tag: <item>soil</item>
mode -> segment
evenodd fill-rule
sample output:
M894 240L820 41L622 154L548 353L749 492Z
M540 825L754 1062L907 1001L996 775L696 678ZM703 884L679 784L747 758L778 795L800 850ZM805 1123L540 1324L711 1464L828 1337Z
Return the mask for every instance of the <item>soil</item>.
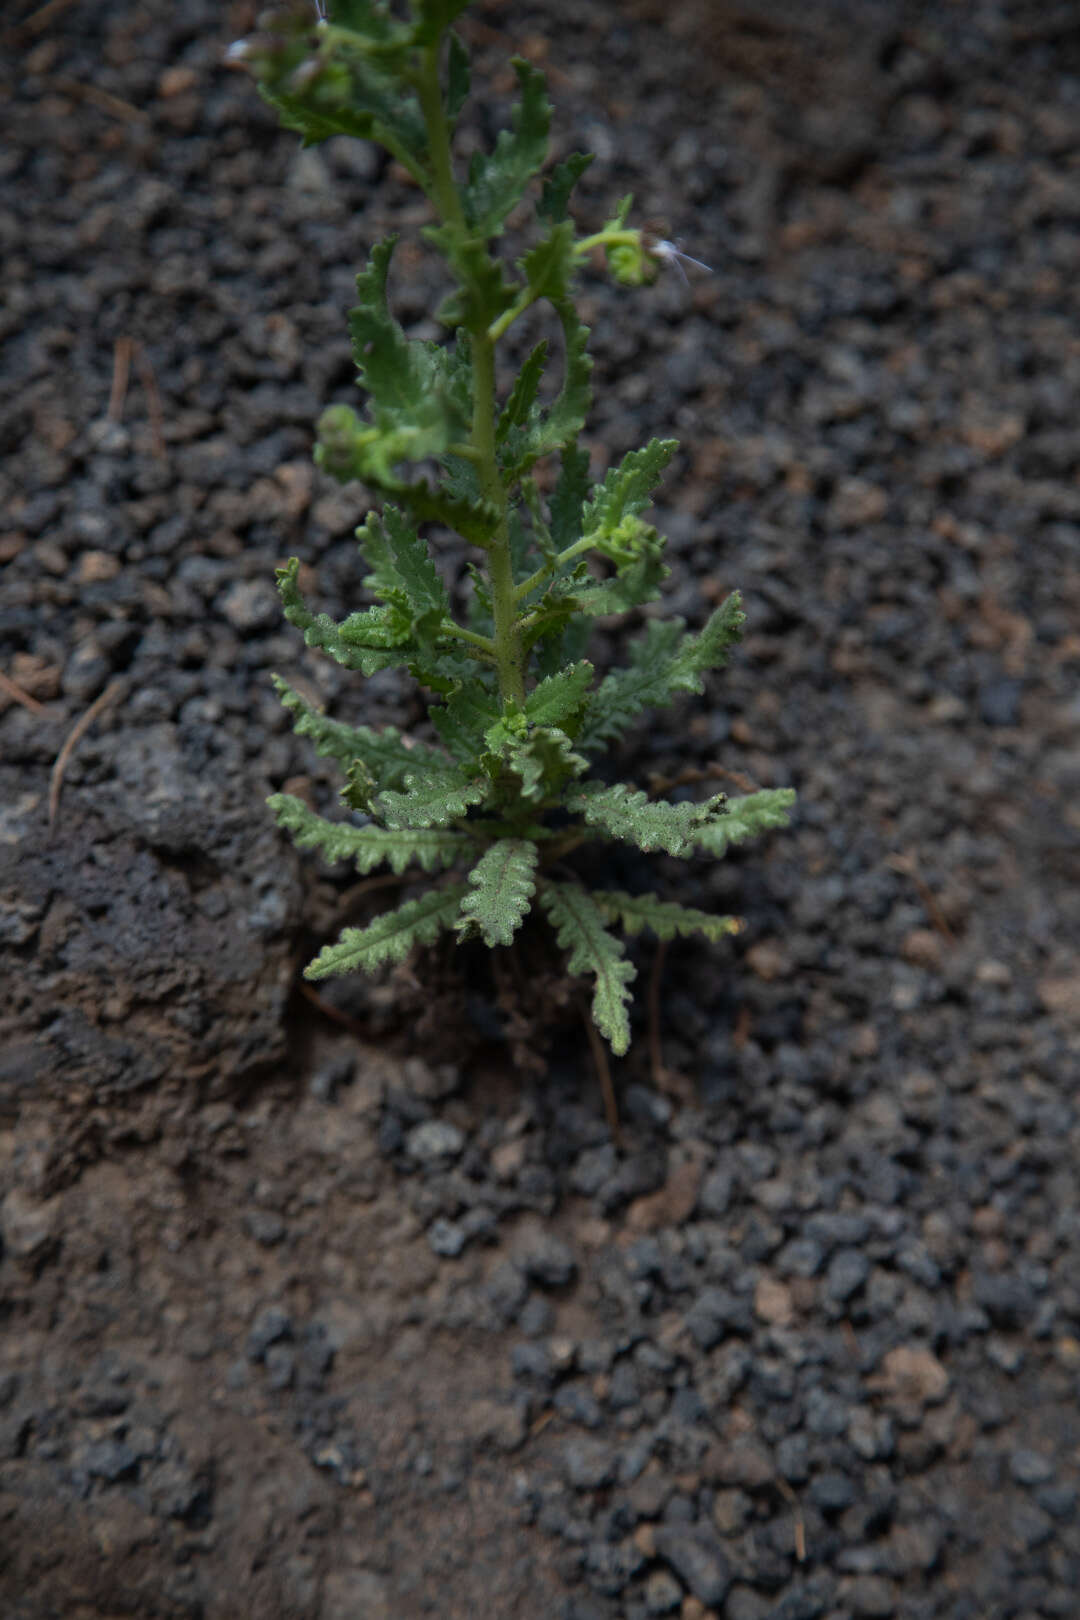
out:
M408 1620L419 1615L642 1620L1018 1620L1075 1616L1080 1579L1080 884L1080 346L1080 36L1071 7L1014 1L478 4L462 26L477 52L472 135L498 126L515 49L548 68L559 148L596 150L576 207L592 228L621 194L712 269L628 294L594 271L582 278L595 355L594 471L657 432L683 441L659 511L674 563L664 607L696 623L734 586L744 591L749 634L708 695L644 726L616 764L636 781L711 768L801 792L794 826L714 867L654 863L669 893L746 919L728 947L641 953L643 989L632 1056L615 1070L622 1140L612 1141L583 1032L566 1024L543 1076L513 1068L523 1040L476 977L450 1023L432 1017L434 961L318 1006L298 991L300 968L361 894L277 835L262 800L287 782L331 805L338 783L287 727L268 680L274 669L341 716L423 732L423 707L405 682L355 680L308 654L280 620L271 568L296 553L319 604L338 615L356 602L362 573L351 532L367 501L314 475L309 450L319 409L353 393L343 314L370 242L395 229L414 242L425 211L403 176L362 143L301 151L222 56L255 22L250 4L56 1L5 25L0 408L0 945L0 1611L11 1620ZM393 297L411 331L429 333L438 266L403 245Z

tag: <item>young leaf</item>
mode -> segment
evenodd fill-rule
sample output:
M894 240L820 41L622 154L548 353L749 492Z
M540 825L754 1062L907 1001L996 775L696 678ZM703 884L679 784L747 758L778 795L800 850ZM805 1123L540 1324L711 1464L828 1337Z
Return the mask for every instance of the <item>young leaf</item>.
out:
M416 945L433 943L440 930L454 927L466 889L465 884L454 884L431 892L380 916L364 929L346 928L334 944L326 946L305 970L304 977L312 980L355 971L373 972L385 962L403 960Z
M570 221L552 226L549 235L525 254L517 263L525 275L527 291L533 299L547 298L555 302L566 299L574 269L574 229Z
M595 537L594 542L602 551L606 543L619 535L626 518L635 516L651 504L651 494L661 481L665 469L678 447L678 441L653 439L642 449L628 453L618 468L609 470L602 485L594 493L583 514L581 533Z
M567 807L582 814L587 825L600 827L609 836L635 845L646 852L660 848L674 856L685 857L692 853L695 843L703 843L704 829L723 811L724 795L720 794L702 803L651 802L644 792L619 783L609 788L587 783L566 798Z
M440 771L408 772L405 776L405 792L382 791L374 802L376 812L390 828L445 827L466 815L469 806L482 802L487 790L483 782L470 780L463 771L444 768Z
M558 550L563 550L574 544L582 536L582 517L588 487L589 465L589 453L583 448L570 443L562 452L560 475L550 502L550 526L553 543Z
M378 731L365 727L354 727L331 719L313 708L281 678L275 675L271 677L282 703L296 716L292 727L296 734L311 736L318 754L335 758L348 767L354 760L362 760L380 788L399 787L406 771L445 768L445 757L433 750L417 744L405 744L396 728L387 726Z
M675 903L663 901L652 895L632 895L619 891L594 891L592 897L607 919L621 925L628 934L635 935L644 927L648 927L662 940L669 940L677 934L683 936L699 932L714 943L726 935L738 933L741 927L739 919L729 916L719 916Z
M521 779L520 797L537 805L552 797L569 777L582 775L588 767L587 759L574 751L570 737L558 728L534 726L526 739L503 746L502 754L508 768Z
M728 799L722 816L695 835L701 849L717 858L724 855L729 847L769 830L787 826L796 795L793 789L772 789L759 791L750 795Z
M552 301L563 329L565 353L563 382L560 391L548 410L533 417L522 428L509 431L504 444L503 465L504 478L508 486L523 476L543 456L572 444L583 428L591 397L590 381L592 361L587 352L589 330L581 323L571 302L560 298Z
M679 693L700 693L703 689L703 673L724 663L729 647L739 639L745 617L738 594L733 592L713 613L700 633L684 635L685 625L681 619L651 622L643 636L629 645L627 665L610 673L592 696L587 706L579 739L584 748L598 748L621 736L633 719L644 709L666 705Z
M549 223L555 224L565 220L570 196L578 181L594 160L595 154L586 154L574 152L563 162L555 166L544 181L538 211L540 217Z
M274 794L266 800L279 826L291 832L296 843L302 848L317 848L329 863L352 859L360 873L366 873L386 863L399 875L413 860L429 872L462 860L473 846L467 835L453 830L421 829L385 829L374 826L355 827L345 823L334 823L316 814L298 798L285 794Z
M534 890L538 851L536 844L523 839L503 838L492 844L469 874L472 890L462 902L459 930L463 937L477 927L488 946L509 945L515 932L528 912Z
M354 614L340 626L326 614L314 615L307 606L297 586L299 559L293 558L275 573L286 619L303 633L306 645L322 648L339 663L367 675L408 661L409 651L406 640L391 626L388 609L371 609L368 614Z
M542 680L526 698L524 710L527 721L536 725L562 728L572 739L576 734L577 726L594 674L594 666L587 661L580 661Z
M478 238L486 239L501 233L506 217L521 197L531 177L540 170L547 153L551 108L547 99L544 75L525 60L514 57L513 66L518 78L522 98L512 114L512 130L501 132L491 154L477 153L473 158L464 192L464 203L471 231Z
M628 987L637 974L635 968L625 957L624 946L606 928L603 915L588 893L578 884L545 882L540 891L541 902L555 928L558 945L569 952L568 968L571 973L592 973L595 978L592 1012L593 1021L618 1055L626 1053L631 1040L627 1004L632 998Z
M543 375L548 349L547 340L541 340L533 349L524 363L515 381L507 403L500 416L496 433L496 442L501 445L511 428L523 426L528 420L537 396L539 385Z
M465 680L448 696L445 704L431 709L428 715L442 740L452 755L460 761L472 764L485 750L485 731L498 720L498 699L491 689L479 679Z
M387 602L399 603L410 611L414 622L424 619L433 619L438 623L449 617L450 603L446 588L435 566L426 543L395 506L386 505L381 516L371 512L356 535L372 571L363 583Z

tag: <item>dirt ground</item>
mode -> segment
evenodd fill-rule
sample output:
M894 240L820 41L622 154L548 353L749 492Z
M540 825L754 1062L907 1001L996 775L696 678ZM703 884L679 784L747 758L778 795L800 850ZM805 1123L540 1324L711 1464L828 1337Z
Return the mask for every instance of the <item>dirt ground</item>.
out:
M255 23L252 4L28 0L3 22L0 224L0 1615L10 1620L407 1620L427 1614L499 1620L1072 1620L1080 1604L1080 683L1080 30L1072 7L1015 0L478 3L462 27L477 55L469 139L499 127L516 50L548 69L559 151L595 150L576 211L593 228L622 194L711 270L629 294L594 269L581 278L596 358L593 471L658 433L683 441L658 512L674 565L663 608L697 622L735 586L749 611L746 641L707 695L642 726L617 763L635 781L710 766L801 794L793 827L714 866L655 862L670 895L744 917L745 931L725 948L642 949L635 1047L615 1073L623 1133L612 1142L581 1026L560 1023L544 1075L514 1070L514 1030L477 967L446 1022L442 959L307 999L298 975L317 945L375 898L279 837L262 801L288 782L332 806L338 781L285 724L268 679L275 670L342 717L424 733L423 702L394 676L364 682L314 658L281 620L271 570L296 553L321 607L356 605L363 570L351 535L367 497L316 476L309 455L318 411L353 394L345 321L355 272L383 234L418 240L423 200L362 142L301 151L222 56ZM438 266L403 245L392 296L410 331L432 336Z

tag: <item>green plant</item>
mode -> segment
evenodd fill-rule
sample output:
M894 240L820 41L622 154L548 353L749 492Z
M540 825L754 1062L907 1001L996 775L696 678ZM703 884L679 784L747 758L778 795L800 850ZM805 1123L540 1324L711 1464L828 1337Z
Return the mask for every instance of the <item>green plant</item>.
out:
M362 675L401 665L431 694L429 716L442 747L408 744L396 731L347 726L317 711L279 679L275 683L298 731L345 767L344 803L363 820L333 823L285 793L268 803L299 845L368 872L378 865L457 874L325 947L306 970L309 978L377 968L448 930L506 947L538 899L574 972L593 975L593 1021L618 1054L628 1049L631 964L614 929L720 938L738 923L642 894L590 890L565 863L575 850L593 841L621 841L682 857L713 854L786 821L793 792L777 790L673 804L590 775L591 766L645 709L703 689L703 674L722 664L744 621L734 594L694 633L679 619L653 619L630 645L628 663L599 680L585 654L593 618L627 613L659 596L664 538L642 517L677 445L656 438L590 486L588 454L577 443L591 399L587 334L571 299L575 274L598 247L625 285L650 284L671 248L628 224L629 198L599 232L579 237L567 211L571 191L591 159L577 153L545 173L535 203L536 240L511 269L492 249L547 161L550 114L543 76L525 60L513 61L520 94L509 128L457 178L450 153L454 126L469 89L468 53L451 26L468 0L414 0L393 12L385 0L337 0L331 19L288 11L237 50L256 70L261 92L306 144L344 133L380 142L426 194L437 218L422 234L443 258L456 285L437 313L453 342L406 340L386 297L394 239L374 246L349 320L358 379L370 397L366 417L337 404L321 417L316 460L342 483L358 479L389 501L357 531L375 604L336 622L309 609L299 589L296 558L277 574L286 617L312 645ZM535 345L500 404L496 384L496 348L520 316L542 299L553 309L564 340L560 387L542 396L548 344ZM456 530L477 552L467 623L457 620L421 525Z

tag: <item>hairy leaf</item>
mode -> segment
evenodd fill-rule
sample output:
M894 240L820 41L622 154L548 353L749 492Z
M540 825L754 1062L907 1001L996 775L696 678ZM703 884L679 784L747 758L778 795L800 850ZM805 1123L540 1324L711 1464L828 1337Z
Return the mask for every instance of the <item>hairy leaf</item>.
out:
M395 728L387 726L378 731L363 726L355 727L333 720L316 710L275 674L271 678L283 705L296 716L293 727L296 734L311 736L318 754L335 758L347 766L355 760L362 760L380 788L400 787L405 772L444 767L446 762L444 756L419 744L406 743Z
M463 935L477 928L489 947L510 944L514 933L528 913L534 889L538 852L536 844L523 839L503 838L491 845L470 873L469 880L472 890L462 902L459 930Z
M266 800L279 825L291 833L296 844L302 848L317 848L328 862L352 860L360 872L365 874L386 863L399 875L413 861L429 872L462 860L474 846L466 834L451 830L427 829L386 829L370 825L362 827L332 822L318 815L299 799L289 794L274 794Z
M582 533L593 537L598 548L606 552L622 531L626 519L634 517L651 504L652 493L661 481L664 471L678 447L678 441L654 439L642 449L628 453L618 467L610 470L586 507L582 519Z
M590 699L579 738L583 748L598 748L621 736L633 719L645 709L666 705L679 693L700 693L703 689L703 672L724 663L729 647L740 638L744 618L738 593L732 593L713 613L700 633L686 634L682 619L651 622L644 635L629 645L627 666L611 671Z
M297 586L299 559L293 557L288 564L275 571L286 619L303 633L307 645L321 648L337 661L347 667L368 675L385 668L407 663L411 649L406 638L392 625L388 609L372 609L366 614L354 614L340 626L326 614L315 615L311 612Z
M722 856L731 845L738 844L767 831L787 826L796 795L793 789L772 789L727 799L724 815L697 834L697 842L704 851L716 857Z
M454 927L467 885L455 884L431 892L379 917L366 927L345 929L334 944L326 946L305 970L305 977L312 980L355 971L372 972L388 961L402 961L416 945L433 943L440 930Z
M463 681L448 697L444 705L431 708L429 717L442 740L453 756L460 761L471 762L479 758L485 748L485 731L497 721L499 713L498 698L491 688L477 679Z
M529 181L541 168L547 153L551 108L547 98L544 75L525 60L514 57L513 62L522 96L512 115L512 129L501 133L491 154L474 154L464 192L464 203L470 227L476 237L486 239L501 232L506 217L521 197Z
M563 329L565 354L563 382L559 393L547 411L534 412L526 424L507 433L503 447L503 474L508 485L523 477L542 456L564 448L575 440L583 428L591 397L590 381L592 361L587 352L588 328L581 323L571 301L562 298L552 301Z
M550 523L552 539L558 550L566 549L581 537L583 509L588 486L589 455L586 449L570 443L562 452L560 475L550 501Z
M618 1055L626 1053L630 1040L630 1029L627 1008L631 995L628 987L636 975L636 970L626 958L622 943L608 931L601 910L579 884L545 882L540 891L541 902L555 928L559 946L569 952L568 968L571 973L590 973L596 978L592 1006L593 1021Z
M644 927L648 927L662 940L669 940L676 935L684 936L699 932L712 942L740 931L741 925L738 919L730 916L720 916L671 902L665 902L652 895L631 895L625 892L591 890L592 897L605 916L611 921L619 923L628 934L635 935Z
M588 783L567 797L567 807L582 814L586 823L600 828L611 837L634 844L645 852L662 848L673 856L687 857L696 844L703 842L705 828L723 813L725 799L722 793L702 803L651 802L645 793L620 783L608 788Z
M371 512L357 534L363 552L372 570L363 583L388 603L394 603L408 609L414 622L433 619L437 624L449 617L450 603L446 588L432 560L428 546L395 506L386 505L381 516Z
M502 753L508 768L521 779L521 797L538 805L555 794L563 782L572 776L580 776L588 767L587 759L574 751L571 738L559 728L534 726L526 739L503 746Z
M440 771L408 772L405 776L405 792L390 790L380 793L374 802L376 811L390 828L444 827L466 815L469 806L481 803L487 791L485 783L469 779L462 770L444 769Z
M526 698L524 713L530 723L545 726L557 726L573 737L594 675L594 666L587 661L581 661L543 679Z

